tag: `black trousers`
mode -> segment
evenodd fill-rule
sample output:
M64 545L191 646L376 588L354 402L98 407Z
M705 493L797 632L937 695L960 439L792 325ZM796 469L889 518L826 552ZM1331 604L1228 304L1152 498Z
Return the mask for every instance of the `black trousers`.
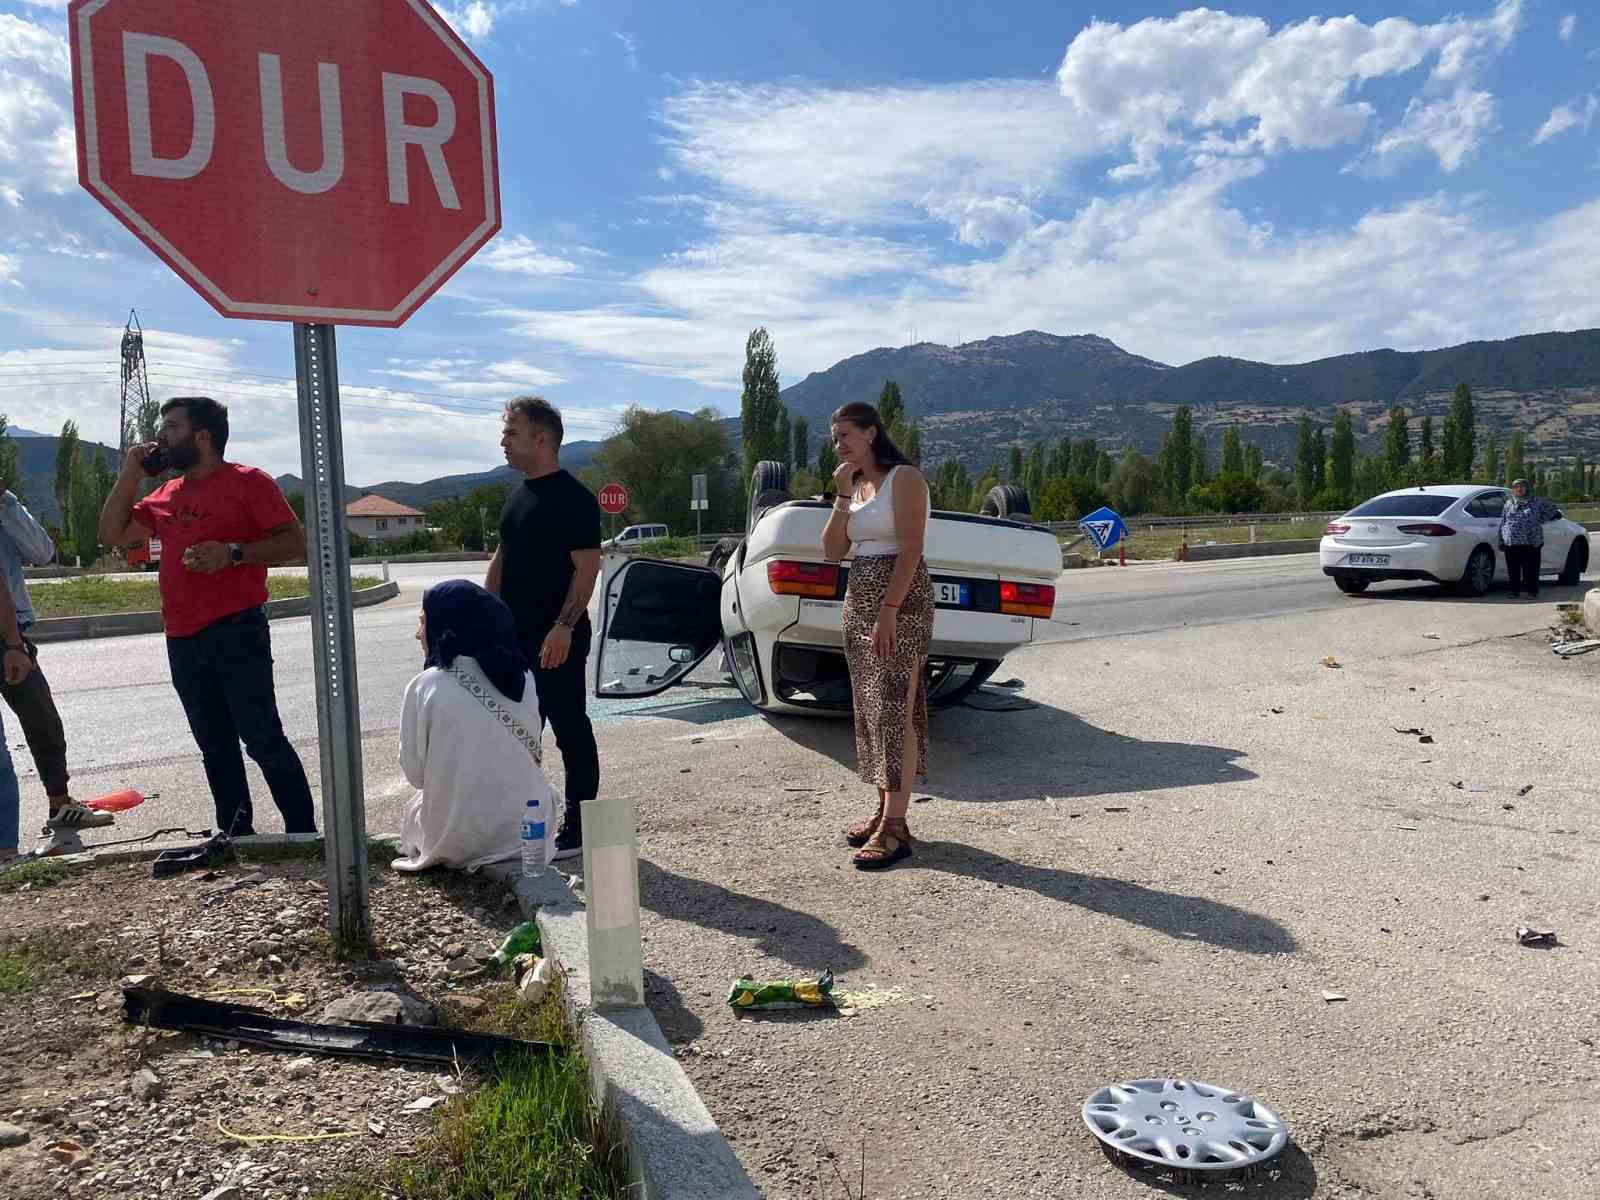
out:
M586 711L586 662L591 646L592 631L585 628L575 633L567 659L560 667L546 670L538 665L540 642L523 646L524 653L532 668L542 719L553 731L562 759L565 776L566 820L581 820L580 803L597 797L600 774L598 749L592 725Z
M315 832L314 805L302 762L284 733L275 698L270 631L264 610L256 608L222 618L189 637L168 637L167 644L171 676L201 754L214 802L219 831L238 837L254 831L252 805L240 742L262 771L288 833Z
M1541 546L1507 545L1503 547L1509 576L1510 591L1537 596L1539 588L1539 569L1542 551Z
M37 661L37 647L24 636L23 643L34 663L33 668L20 684L8 685L0 677L0 694L16 716L48 797L65 796L69 789L64 728L48 682Z

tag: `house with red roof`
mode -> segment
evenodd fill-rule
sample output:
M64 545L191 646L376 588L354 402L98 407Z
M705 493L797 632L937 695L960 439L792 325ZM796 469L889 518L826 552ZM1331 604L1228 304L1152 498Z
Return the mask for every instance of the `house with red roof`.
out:
M346 514L349 533L374 541L382 541L406 537L423 531L425 527L425 514L418 510L378 495L366 494L347 506Z

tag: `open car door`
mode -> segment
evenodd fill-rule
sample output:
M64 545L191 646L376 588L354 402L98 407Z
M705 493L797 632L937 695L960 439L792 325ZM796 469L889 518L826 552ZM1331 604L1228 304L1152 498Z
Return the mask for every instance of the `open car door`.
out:
M650 559L629 559L608 577L601 600L601 627L595 677L595 695L604 698L641 698L655 695L686 678L721 642L720 597L722 582L717 573L702 567Z

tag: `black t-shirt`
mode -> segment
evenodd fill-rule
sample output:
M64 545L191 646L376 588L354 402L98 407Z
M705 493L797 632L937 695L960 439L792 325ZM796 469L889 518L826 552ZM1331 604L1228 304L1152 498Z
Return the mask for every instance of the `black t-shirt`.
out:
M556 621L567 598L575 569L571 556L574 551L600 548L601 512L595 496L569 472L563 469L516 486L506 501L500 517L502 564L501 597L513 611L525 654L532 648L535 652ZM574 627L574 639L591 635L587 612Z

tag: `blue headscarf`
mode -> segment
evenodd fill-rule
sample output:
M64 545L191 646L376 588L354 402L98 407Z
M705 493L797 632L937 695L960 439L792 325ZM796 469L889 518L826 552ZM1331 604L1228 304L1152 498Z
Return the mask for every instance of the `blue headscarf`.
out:
M496 690L514 702L523 699L528 665L519 645L515 622L510 609L501 599L473 582L458 579L442 582L426 590L423 599L426 645L425 667L449 668L459 654L473 657Z

